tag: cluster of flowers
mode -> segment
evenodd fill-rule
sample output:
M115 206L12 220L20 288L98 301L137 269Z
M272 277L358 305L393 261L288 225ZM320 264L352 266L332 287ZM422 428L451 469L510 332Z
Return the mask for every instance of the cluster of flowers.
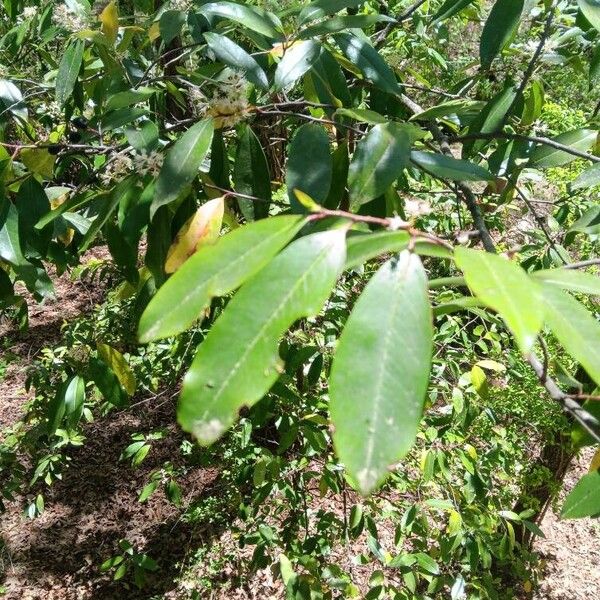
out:
M191 0L171 0L170 3L170 8L173 10L182 11L186 11L190 9L191 5Z
M58 4L53 11L53 20L56 25L71 32L79 31L86 28L90 25L88 17L82 13L78 13L70 9L64 4Z
M23 12L18 16L17 21L22 22L30 20L36 17L38 11L37 7L33 6L27 6L29 7L24 7Z
M156 150L149 152L145 151L131 156L124 152L117 154L100 176L102 183L108 185L123 178L132 172L134 172L142 176L149 174L156 177L160 171L164 158L163 154Z
M219 83L211 98L207 100L198 89L192 89L189 94L195 114L200 117L208 116L213 117L217 128L231 127L245 119L248 115L251 107L246 94L248 83L244 76L240 72L233 71Z

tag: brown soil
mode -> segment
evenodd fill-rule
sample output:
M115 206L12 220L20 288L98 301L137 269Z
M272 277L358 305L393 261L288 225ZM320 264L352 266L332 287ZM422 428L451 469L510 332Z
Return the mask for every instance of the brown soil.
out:
M533 546L542 559L542 581L538 591L534 596L534 600L590 600L597 596L600 585L600 523L598 519L586 519L560 520L558 515L565 497L578 481L588 470L594 452L593 448L585 448L573 462L565 478L564 487L555 504L546 514L541 524L541 528L545 535L545 539L538 538Z

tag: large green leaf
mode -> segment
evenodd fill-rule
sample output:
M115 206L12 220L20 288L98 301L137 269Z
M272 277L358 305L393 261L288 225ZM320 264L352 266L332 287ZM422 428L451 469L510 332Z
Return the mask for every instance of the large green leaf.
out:
M574 190L592 187L600 185L600 163L596 163L591 167L583 172L573 181L569 184L569 188L572 192Z
M547 324L560 343L573 358L581 364L596 384L600 386L600 323L582 304L565 292L547 284L543 288L543 299L545 306L545 319Z
M409 162L411 139L409 135L402 125L391 123L376 125L369 132L358 144L350 164L348 183L352 210L384 193L398 177Z
M486 68L490 66L493 60L507 44L513 36L518 27L525 0L496 0L483 29L480 40L480 59L482 66Z
M565 500L561 513L561 518L581 518L591 516L596 516L600 514L600 471L596 470L583 476L570 493Z
M532 273L532 276L546 283L560 288L582 293L596 295L600 296L600 276L572 269L558 268L558 269L541 270Z
M342 16L334 17L315 25L310 26L300 32L297 36L301 39L308 39L312 37L335 33L350 29L363 29L380 22L384 22L393 23L397 20L385 15L371 14L369 15L360 15Z
M228 37L212 32L204 32L204 38L216 57L224 63L232 67L243 71L249 81L262 88L268 88L268 83L267 76L255 59L240 46L234 42Z
M355 233L348 236L347 241L346 269L352 268L358 266L371 259L385 253L394 252L398 252L405 249L408 245L410 238L409 234L404 231L380 231L373 233Z
M529 166L535 168L545 168L561 166L570 163L578 157L565 151L546 145L541 145L532 152L529 162ZM552 139L561 144L583 152L587 151L593 146L596 141L598 133L596 130L586 129L579 129L564 133Z
M276 17L262 9L254 6L225 1L203 4L200 8L201 13L205 16L217 16L235 21L260 34L272 39L279 39L281 36L280 30L281 24Z
M418 256L404 250L399 257L394 257L382 266L366 287L356 304L341 335L333 363L330 381L330 411L334 429L334 443L339 457L362 494L368 494L382 482L391 466L405 455L415 440L422 413L424 399L429 377L432 347L432 318L427 289L427 278Z
M27 107L23 99L23 96L19 88L12 82L4 79L0 79L0 123L6 111L24 120L27 120L28 114Z
M210 148L214 130L212 119L206 119L197 123L189 129L185 133L167 152L156 184L155 193L151 208L152 216L160 206L165 205L176 199L186 186L190 184L197 175L201 164Z
M578 4L581 11L586 18L590 23L596 30L600 31L600 0L578 0Z
M455 249L455 261L464 274L467 284L471 290L484 304L498 312L514 335L519 346L524 353L530 351L543 324L543 313L541 291L536 282L529 278L520 266L497 255L461 247Z
M207 445L217 440L233 422L241 406L251 406L263 397L280 375L282 368L278 353L278 343L281 336L297 319L316 314L322 307L343 267L345 258L345 230L331 230L302 238L292 244L241 288L218 319L199 348L191 367L184 380L178 411L178 420L184 429L193 433L200 443Z
M299 21L301 24L334 14L346 8L355 8L362 4L365 0L315 0L303 8L299 15Z
M56 100L61 106L64 105L72 93L81 67L85 46L84 40L73 40L67 47L60 61L56 81Z
M0 258L14 266L27 266L29 264L22 252L19 230L19 219L16 207L0 192Z
M457 181L474 181L491 180L493 177L490 172L480 166L465 160L457 159L449 156L427 152L412 151L410 155L411 161L421 168L437 177Z
M271 199L271 184L268 163L259 140L250 127L244 124L240 128L238 132L238 142L233 172L234 187L237 192L261 199L260 201L238 198L238 203L246 219L251 220L268 216Z
M279 216L255 222L239 228L224 236L214 245L204 247L187 260L161 288L142 314L138 331L140 342L146 342L180 333L192 324L209 304L212 298L231 292L256 273L297 233L303 222L298 216Z
M333 167L328 136L324 128L320 125L308 123L298 129L289 147L289 155L287 164L286 181L290 203L294 212L306 212L305 208L300 204L295 195L294 190L298 189L306 194L319 203L324 202L328 195L331 185Z
M366 79L370 81L383 91L393 94L399 94L400 90L394 73L374 47L369 42L367 39L348 33L341 33L334 36L336 42L348 60L352 62L360 71Z
M275 89L280 90L289 86L294 83L307 72L318 59L321 51L321 46L317 41L311 40L307 40L293 45L286 50L282 59L277 66L275 74Z

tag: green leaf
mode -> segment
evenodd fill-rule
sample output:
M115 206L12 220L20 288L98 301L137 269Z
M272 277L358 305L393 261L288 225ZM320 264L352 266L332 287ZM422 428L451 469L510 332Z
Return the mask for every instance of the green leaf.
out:
M355 8L361 5L365 0L316 0L303 8L299 15L299 23L301 24L321 18L338 12L346 8Z
M341 16L333 17L321 23L307 27L298 34L299 39L308 39L313 37L331 34L350 29L364 29L380 22L395 23L396 19L385 15L373 14L368 15L361 15Z
M502 50L512 38L518 27L525 0L496 0L483 29L480 40L480 62L484 68L488 68L491 64L493 60Z
M568 184L569 190L573 191L579 189L589 188L600 184L600 163L596 163L591 167L583 172L572 182Z
M328 195L331 185L333 167L328 136L326 131L321 125L309 123L301 126L296 132L289 147L289 154L287 163L286 182L291 207L294 212L301 213L306 211L294 194L294 190L299 190L312 198L315 202L320 203L324 202Z
M229 66L243 71L249 81L264 89L268 88L268 82L266 74L253 57L240 46L227 37L213 32L206 32L203 34L205 40L217 58L224 63Z
M200 346L192 365L184 380L178 411L178 420L184 429L193 433L201 444L207 445L217 440L233 422L241 406L251 406L261 399L279 377L282 369L278 353L278 340L296 320L316 314L322 307L343 267L345 256L345 230L332 230L303 237L289 246L240 289L217 320Z
M0 191L0 258L14 266L28 266L29 264L22 253L19 230L18 213L16 208Z
M176 37L180 35L182 29L187 20L187 16L186 12L175 10L167 10L160 15L159 22L159 31L164 44L167 45Z
M410 153L411 161L424 170L438 177L455 181L482 181L494 179L491 173L482 167L468 161L454 158L449 156L427 152L413 151Z
M347 251L345 268L348 269L362 265L366 261L385 253L398 252L405 249L408 245L410 238L409 234L404 231L380 231L373 233L354 233L348 236L347 241Z
M321 51L321 45L316 41L310 40L296 43L287 49L282 59L277 66L275 74L275 90L279 90L286 88L294 83L307 72L318 59Z
M186 261L176 273L163 285L144 311L139 324L138 335L141 342L147 342L177 334L189 327L209 304L211 299L231 292L256 273L294 236L303 224L303 220L295 216L278 216L252 223L234 230L221 238L212 246L206 246Z
M274 15L254 6L225 1L210 3L201 6L201 14L207 17L212 16L217 16L235 21L260 34L272 39L279 39L281 36L281 24Z
M592 235L600 233L600 205L594 205L587 209L581 217L573 224L569 230L569 232L580 232Z
M158 146L159 136L158 126L152 121L146 121L140 125L140 129L128 128L124 131L128 142L135 150L149 152Z
M60 106L63 106L72 94L82 63L86 43L82 40L73 40L67 47L60 61L56 81L56 100Z
M372 200L385 192L394 182L409 163L411 139L404 127L392 122L374 126L364 138L360 140L350 163L348 183L350 198L351 209L355 210L361 205Z
M121 386L117 377L107 365L102 361L92 356L89 361L87 367L88 376L95 384L106 401L117 407L124 407L127 403L127 395L125 391Z
M23 100L22 93L16 85L10 81L4 79L0 79L0 120L1 120L5 111L9 112L14 115L24 120L28 118L28 113L26 105Z
M473 0L446 0L443 4L439 9L432 19L433 23L439 22L447 19L453 16L462 10L469 5L475 1Z
M179 140L167 151L164 162L157 180L154 197L151 208L151 216L155 213L158 208L171 202L176 199L186 186L190 184L196 177L201 164L210 148L214 130L212 119L206 119L197 123L187 130Z
M102 361L108 365L117 377L121 385L128 395L133 396L137 385L136 379L134 373L122 354L114 348L106 344L98 342L97 345L98 354Z
M377 112L367 109L340 108L336 111L334 116L342 116L350 118L360 122L363 122L375 125L387 123L387 120L384 116Z
M384 480L390 466L406 454L415 440L421 416L429 377L432 348L432 319L427 290L427 278L419 257L404 250L400 256L393 258L383 265L368 284L356 303L340 338L333 363L330 381L330 411L334 429L334 443L339 457L362 494L369 494Z
M233 171L233 181L236 192L260 198L262 202L242 198L238 198L238 202L243 214L247 220L254 220L268 216L271 199L271 183L268 163L260 142L250 127L244 123L238 130L238 142Z
M349 33L341 33L334 36L336 42L348 60L352 62L360 71L366 79L370 81L379 88L384 91L396 95L401 93L394 73L374 47L365 39Z
M573 269L558 268L560 269L541 270L534 272L530 275L546 283L556 287L586 294L596 295L600 296L600 276Z
M561 166L569 163L577 159L577 157L565 151L546 145L540 145L531 154L528 166L537 169ZM564 133L551 139L568 147L584 152L588 150L595 144L598 133L596 130L586 129L579 129Z
M566 499L561 512L561 518L581 518L600 514L600 471L596 470L583 476L575 486Z
M485 103L479 101L457 100L449 100L425 110L410 117L409 121L427 121L456 114L456 115L469 114L481 110Z
M545 305L545 311L546 323L560 343L571 356L581 364L596 384L600 386L600 324L594 317L583 305L568 294L547 284L543 288L543 301Z
M497 255L465 248L457 247L455 251L455 261L463 272L467 283L473 294L489 307L498 312L514 335L521 350L525 353L531 350L543 323L542 297L540 288L535 281L528 277L520 266Z
M578 0L578 4L581 11L585 17L596 30L600 31L600 0Z
M521 125L531 125L540 117L544 104L544 100L545 98L543 84L538 80L534 80L530 84L524 105L523 113L521 117Z

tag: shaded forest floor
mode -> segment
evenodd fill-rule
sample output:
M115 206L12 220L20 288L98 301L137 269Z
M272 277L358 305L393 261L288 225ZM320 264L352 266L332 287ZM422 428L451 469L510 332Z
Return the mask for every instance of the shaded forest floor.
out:
M180 454L177 449L183 438L174 420L174 394L140 403L135 413L123 411L87 427L85 445L71 453L71 463L63 480L53 485L46 496L46 510L39 519L31 520L24 516L22 507L29 498L22 497L10 504L0 523L0 586L4 584L4 598L18 600L91 600L171 598L186 598L186 590L176 584L188 557L198 548L216 545L234 557L233 562L249 562L248 549L240 550L222 527L181 521L182 510L169 503L163 494L155 494L145 505L138 502L139 491L147 481L151 471ZM0 429L16 422L28 397L23 388L27 368L44 347L59 341L62 322L86 313L103 300L103 290L62 277L57 281L57 299L42 306L30 305L30 329L22 334L9 329L6 323L0 324L0 333L4 341L0 382ZM537 540L535 548L542 560L543 579L534 600L580 600L592 598L600 587L600 523L591 520L559 521L551 507L541 525L547 539ZM147 588L141 591L99 572L99 564L114 554L119 540L125 537L137 547L141 548L161 564L160 573L150 576ZM251 575L244 586L233 591L227 584L219 591L219 583L234 575L228 567L218 574L212 598L284 598L281 582L267 569ZM120 453L133 432L151 430L164 427L169 435L157 451L153 451L140 468L133 470L119 460ZM203 496L219 495L219 474L217 468L198 468L180 481L183 492L183 507ZM569 490L587 469L592 455L587 450L575 460L566 477L565 489ZM362 549L346 548L348 554Z

